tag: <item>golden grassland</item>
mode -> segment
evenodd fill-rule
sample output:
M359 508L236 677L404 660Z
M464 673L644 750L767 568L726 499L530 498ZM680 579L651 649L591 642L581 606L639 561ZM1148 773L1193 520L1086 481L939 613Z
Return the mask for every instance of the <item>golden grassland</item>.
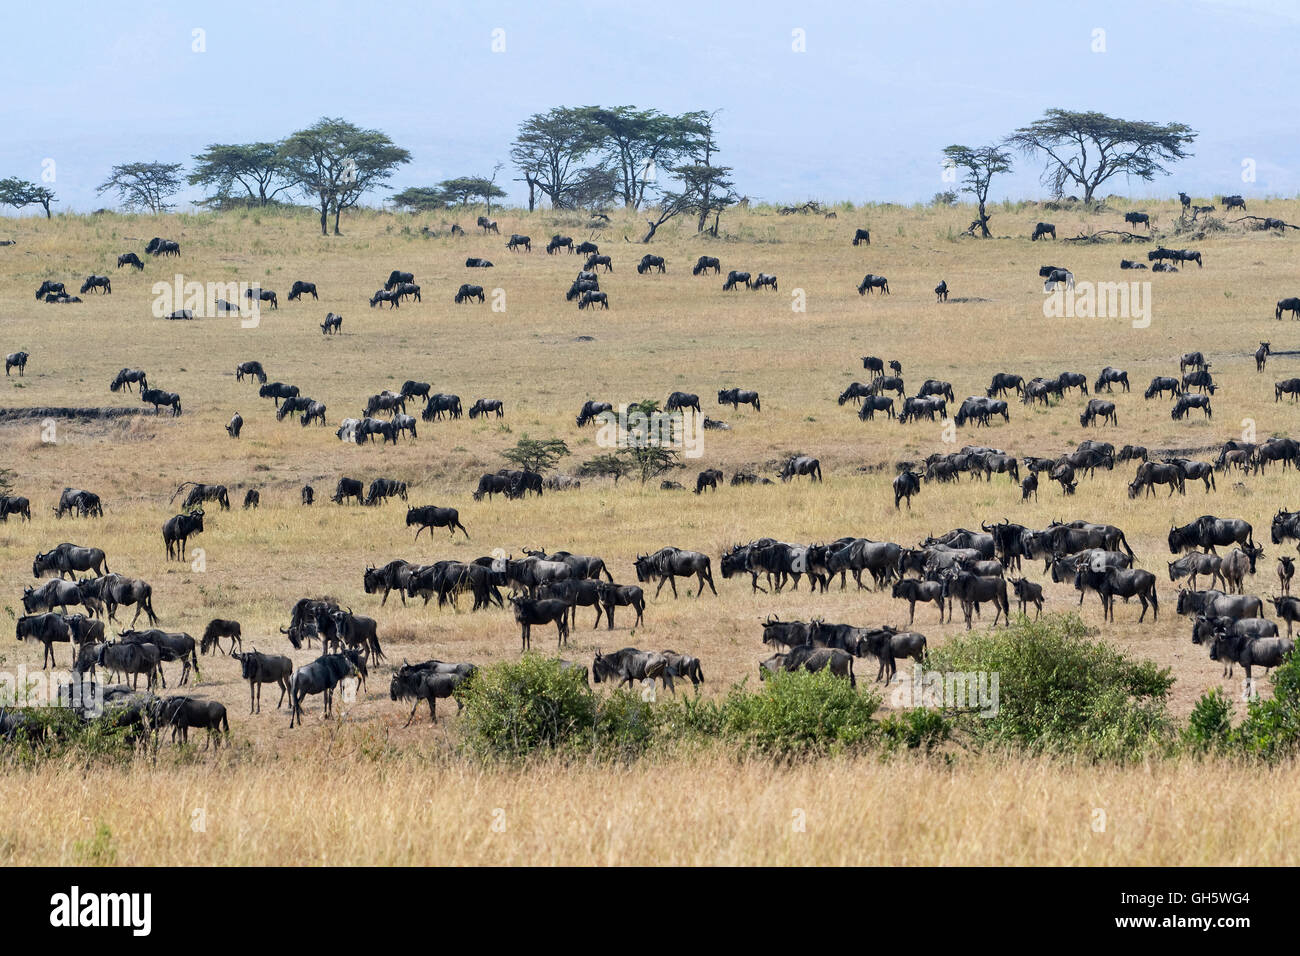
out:
M1273 381L1296 375L1296 356L1276 355L1259 375L1252 355L1260 340L1295 349L1294 325L1273 320L1274 301L1300 290L1294 240L1233 227L1200 240L1170 235L1163 244L1201 249L1207 265L1171 275L1119 271L1119 258L1144 259L1149 246L1027 241L1035 220L1055 221L1060 236L1120 226L1126 208L1151 210L1157 235L1174 227L1175 204L1122 204L1098 216L1015 205L993 213L994 242L955 238L972 218L970 208L838 207L835 221L755 210L723 216L724 239L704 239L674 220L647 249L668 258L667 275L636 275L643 223L627 215L593 237L614 259L609 312L580 312L562 296L581 263L541 251L551 232L588 238L585 216L497 212L502 236L474 235L472 211L457 217L469 237L424 239L418 229L436 219L367 212L344 221L344 237L320 237L309 214L278 212L11 221L16 245L0 250L0 350L33 353L25 378L9 377L1 406L136 406L136 396L107 390L119 367L145 367L151 384L181 393L184 416L58 421L54 442L43 441L39 421L0 422L0 465L15 469L35 520L0 524L0 606L19 614L33 554L65 540L105 548L112 569L150 580L163 627L198 634L212 616L240 619L248 648L289 652L279 629L294 599L323 593L377 619L389 658L493 661L518 655L518 628L507 613L409 607L362 593L362 568L398 557L428 561L539 547L602 555L619 581L634 580L633 557L668 544L713 554L719 597L660 594L639 630L592 631L584 609L565 657L629 645L690 651L703 660L708 695L756 672L761 617L906 623L905 607L876 592L752 594L746 580L723 581L715 565L723 547L760 536L814 542L849 534L913 543L928 534L1005 517L1033 526L1079 517L1121 525L1144 566L1161 574L1161 618L1138 625L1136 605L1122 606L1100 633L1127 652L1173 669L1176 715L1213 685L1241 694L1191 641L1165 573L1167 528L1207 512L1248 518L1267 551L1251 589L1270 594L1277 548L1266 541L1272 512L1296 504L1295 472L1220 476L1217 492L1129 501L1130 464L1082 481L1073 499L1046 485L1027 505L1009 480L923 488L911 511L895 512L889 486L895 462L951 450L938 423L863 422L835 396L864 373L861 355L899 359L911 395L924 377L950 380L959 398L982 393L994 371L1049 375L1125 367L1135 390L1117 395L1119 428L1081 429L1078 392L1048 410L1012 404L1010 424L959 430L956 442L993 445L1015 454L1058 455L1086 437L1160 448L1214 446L1253 425L1259 437L1295 432L1296 406L1273 401ZM383 673L343 713L344 731L384 741L385 762L357 758L313 701L306 728L290 731L283 710L250 717L234 663L205 657L198 691L230 706L238 754L100 772L69 785L74 766L13 771L0 819L14 862L76 861L73 845L106 820L120 862L1267 862L1288 861L1273 835L1210 817L1205 788L1245 785L1274 806L1287 802L1289 769L1245 773L1222 764L1098 770L1031 761L956 766L841 760L777 771L707 758L659 760L629 769L546 766L485 772L424 754L454 736L455 720L402 728L410 705L389 702ZM792 451L819 456L826 482L724 489L703 495L587 480L579 491L514 502L470 500L478 475L505 465L499 454L522 436L565 438L573 452L562 472L603 451L573 420L583 400L661 400L675 388L699 393L707 413L733 428L705 433L703 456L672 476L690 486L698 468L752 468L769 476ZM463 397L504 399L506 418L420 423L420 440L393 448L343 446L332 431L373 393L410 377ZM1082 281L1151 281L1152 322L1139 330L1127 319L1045 319L1037 268L1065 265ZM185 281L258 281L281 296L253 330L225 317L171 323L152 317L153 284ZM339 475L407 480L413 503L457 506L472 538L410 540L400 503L365 510L326 501ZM160 529L184 480L227 483L235 510L208 509L204 572L165 559ZM1203 349L1220 384L1212 420L1170 421L1168 400L1142 399L1151 376L1176 373L1179 353ZM274 421L273 405L233 371L249 358L328 406L329 429ZM690 266L704 252L731 268L778 274L781 292L721 292L722 277L691 277ZM114 293L66 307L34 302L32 292L47 277L76 288L88 273L112 274ZM861 835L902 787L947 810L885 827L883 842ZM50 509L65 484L98 491L108 510L102 522L55 521ZM181 792L175 817L129 832L113 822L159 787ZM416 273L424 303L370 310L365 301L395 267ZM117 256L157 234L181 241L182 259L147 259L144 274L113 268ZM157 827L186 829L197 791L209 793L209 832L197 840L159 841ZM763 412L717 407L715 390L733 385L760 390ZM1106 798L1135 824L1094 835L1087 815ZM919 607L915 626L938 645L957 628ZM39 667L39 647L0 643L7 667ZM1297 221L1300 201L1252 202L1250 212ZM887 275L893 295L860 297L855 287L865 272ZM484 284L489 305L453 305L459 283ZM295 278L318 283L320 302L285 302ZM821 822L791 833L792 792ZM1073 589L1048 583L1049 610L1073 607ZM328 310L344 315L343 334L325 338L317 326ZM533 236L532 254L505 251L511 231ZM243 438L231 441L222 427L236 410L246 419ZM493 807L507 808L507 838L488 829ZM245 488L260 489L261 509L239 511ZM856 226L872 229L870 247L849 245ZM938 306L930 289L946 279L953 299ZM493 270L464 269L467 255L493 259ZM319 503L300 507L299 488L309 481ZM1101 628L1100 608L1090 599L1083 618ZM646 829L693 837L644 841ZM807 312L792 311L795 289L806 295ZM505 312L491 311L496 288L504 290Z

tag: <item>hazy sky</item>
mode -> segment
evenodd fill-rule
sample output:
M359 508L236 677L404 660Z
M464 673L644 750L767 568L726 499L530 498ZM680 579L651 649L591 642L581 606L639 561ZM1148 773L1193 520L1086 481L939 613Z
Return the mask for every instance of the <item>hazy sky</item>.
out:
M414 156L392 181L397 188L490 171L508 152L517 124L530 114L561 105L634 105L673 113L717 109L721 162L733 167L738 190L760 200L921 201L942 189L940 151L948 144L984 145L1037 118L1046 108L1093 109L1133 119L1184 122L1200 133L1192 158L1153 183L1115 179L1101 191L1137 195L1300 194L1295 52L1300 46L1300 0L1162 0L1074 3L1047 0L785 3L617 2L296 3L228 1L219 3L134 4L53 2L10 4L6 12L7 55L0 61L0 175L40 180L43 160L53 160L60 209L87 210L115 203L93 192L115 162L185 161L207 143L274 140L327 114L383 130ZM1017 173L995 182L994 198L1043 196L1038 160L1017 157ZM1256 182L1242 180L1242 160L1254 159ZM505 52L491 51L495 29L504 30ZM194 30L203 30L206 52L194 52ZM795 30L803 30L806 52L793 51ZM507 182L513 200L523 198L519 183Z

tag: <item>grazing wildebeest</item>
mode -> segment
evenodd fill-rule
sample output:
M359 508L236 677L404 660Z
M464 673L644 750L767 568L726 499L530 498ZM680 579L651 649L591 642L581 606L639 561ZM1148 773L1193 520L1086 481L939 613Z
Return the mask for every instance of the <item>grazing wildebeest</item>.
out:
M853 669L853 655L839 648L815 648L810 645L798 645L786 653L773 655L759 664L759 672L760 680L766 680L767 676L782 671L792 672L801 669L814 673L826 668L836 676L849 678L851 688L856 686L856 679Z
M414 704L405 726L409 726L421 701L428 701L432 723L437 723L436 712L436 699L453 698L460 684L475 672L476 668L471 664L451 664L439 661L429 661L413 665L404 662L402 666L394 671L390 684L390 700L413 700ZM462 707L458 698L458 714Z
M204 513L201 508L189 513L179 514L167 520L162 529L168 559L175 557L178 560L184 560L188 537L203 532L203 521Z
M141 389L146 389L148 385L145 370L122 368L110 385L110 391L118 392L124 385L130 392L132 383L138 383Z
M250 714L260 713L260 692L262 684L276 684L281 690L281 696L276 705L278 710L290 690L290 682L293 672L293 664L289 657L278 655L263 654L256 651L235 653L232 648L231 657L240 662L241 670L241 678L248 682L250 693Z
M0 495L0 521L7 521L8 514L16 514L30 522L31 520L30 502L28 498L22 496Z
M367 417L373 416L377 412L396 412L406 413L406 397L388 390L369 397L363 411L363 415Z
M418 284L407 282L400 284L390 292L397 297L395 301L399 303L402 298L410 297L417 301L422 301L421 294L421 288Z
M298 280L294 282L287 297L288 301L300 300L303 294L310 293L315 301L319 298L315 283Z
M607 293L600 291L587 291L582 293L578 306L579 310L584 310L588 307L600 306L608 311L609 305Z
M170 500L172 501L189 485L191 489L183 501L182 508L188 510L207 501L216 501L222 510L229 510L230 506L228 491L225 485L191 482L186 482L180 485Z
M236 369L236 375L237 381L242 381L246 376L251 379L255 379L260 384L265 384L267 381L267 375L260 361L251 360L240 363Z
M476 490L472 494L473 500L478 501L482 500L483 494L487 495L490 501L495 494L500 493L510 497L513 482L508 476L496 474L485 474L480 477Z
M1202 394L1184 394L1179 396L1171 411L1171 419L1180 420L1187 415L1188 411L1193 408L1199 408L1203 410L1207 419L1212 418L1212 410L1209 396Z
M717 257L705 256L700 256L692 270L692 274L696 276L700 275L708 270L712 270L715 275L720 273L720 261Z
M277 294L271 290L264 290L259 287L256 287L245 290L245 298L253 302L269 301L274 309L278 309L278 301Z
M933 419L935 407L930 400L910 398L905 401L903 411L896 417L894 407L894 399L885 396L868 393L862 400L858 415L861 421L874 420L875 411L884 411L890 419L897 417L900 422L906 421L908 416L917 417L922 414L927 414ZM936 398L939 407L943 407L944 403Z
M66 295L64 283L45 280L38 289L35 296L36 300L38 301L51 295L58 296Z
M424 506L415 508L408 508L406 519L406 527L417 525L416 540L421 531L427 528L431 530L438 527L447 527L452 538L456 529L460 529L468 541L469 537L467 530L460 522L457 509L432 506Z
M180 248L178 242L158 237L153 237L145 248L146 254L161 256L180 256Z
M761 411L760 397L758 391L736 388L718 390L717 399L717 405L731 404L734 409L738 409L739 404L749 404L757 411Z
M1080 416L1080 424L1085 427L1091 424L1095 426L1099 418L1103 423L1108 420L1113 425L1118 426L1115 402L1096 399L1092 399L1088 403L1084 411Z
M574 244L571 237L554 234L549 241L546 247L547 255L556 253L559 249L564 248L571 254L574 252Z
M694 493L698 495L706 488L716 490L718 484L723 481L723 474L721 470L717 469L707 469L698 473L697 480Z
M1038 222L1035 227L1030 239L1034 241L1049 235L1054 239L1057 238L1055 225L1051 223Z
M580 299L582 295L588 292L595 292L599 291L599 282L594 278L584 278L580 277L572 283L570 288L566 293L566 301L572 301L576 299Z
M327 718L331 711L333 689L345 678L358 676L363 673L365 663L360 653L352 650L346 650L340 653L323 655L315 661L296 670L290 680L289 689L291 708L291 729L296 723L301 724L303 714L301 704L307 695L324 694L324 714Z
M1216 630L1214 640L1210 650L1210 659L1214 661L1226 661L1224 676L1231 677L1234 664L1241 664L1246 674L1248 693L1252 680L1252 666L1264 667L1266 671L1285 662L1295 648L1292 640L1280 638L1254 638L1248 635L1228 636L1226 632Z
M711 571L711 562L708 556L698 552L679 549L674 547L666 547L649 555L638 555L635 562L638 581L642 583L657 580L656 599L665 583L671 586L674 598L678 596L675 580L677 576L689 577L693 575L698 579L697 599L701 594L706 583L717 597Z
M1220 570L1222 559L1217 555L1194 551L1168 564L1170 580L1175 582L1183 577L1187 577L1192 588L1196 590L1198 576L1209 575L1211 588L1216 582L1224 584Z
M1179 396L1183 390L1179 379L1166 376L1158 376L1153 378L1145 393L1143 398L1150 399L1157 396L1163 398L1164 391L1168 391L1175 397Z
M1101 372L1094 385L1094 392L1099 392L1104 384L1107 392L1113 392L1113 384L1118 383L1122 385L1124 392L1128 392L1130 388L1127 371L1107 366Z
M458 304L466 302L476 298L481 303L485 302L485 294L482 286L465 283L460 286L454 297L454 302Z
M861 244L870 245L870 235L869 230L861 228L857 228L852 243L855 247Z
M171 408L173 418L182 414L182 406L179 394L155 388L144 388L140 394L142 403L153 404L156 414L160 414L160 407L166 406Z
M921 476L910 469L906 469L897 475L893 481L893 490L895 498L895 507L898 511L900 502L906 499L910 511L911 506L910 501L912 496L920 492Z
M84 490L65 487L60 497L59 504L55 509L56 517L60 518L66 513L71 513L82 517L103 516L103 507L98 495Z
M482 228L485 234L490 233L495 233L499 234L499 230L497 222L484 216L479 216L476 221L477 225Z
M557 627L557 647L568 641L568 618L569 604L562 600L551 598L538 600L525 597L511 595L509 600L513 607L515 619L521 626L521 652L528 650L531 645L531 626L555 623Z
M372 481L363 504L373 506L383 502L389 497L398 497L403 501L407 501L407 488L405 482L386 478L379 478Z
M661 273L666 273L666 267L665 259L661 256L646 254L640 261L636 267L638 274L644 274L652 270Z
M495 417L500 418L504 416L504 404L502 400L496 399L481 399L477 400L468 412L469 418L474 419L481 415L486 416L490 413L495 413Z
M395 291L377 290L374 294L368 301L369 306L372 308L386 301L391 309L400 307L400 301L401 297L399 293Z
M743 283L746 289L751 288L751 277L750 273L736 270L730 270L723 287L723 291L728 291Z
M1064 285L1066 289L1074 289L1074 274L1068 270L1060 269L1051 272L1045 277L1044 288L1044 292L1051 292L1060 285Z
M938 302L946 302L948 297L949 292L946 280L942 280L935 288L936 300Z
M111 283L109 277L105 276L91 275L87 277L79 291L79 294L85 294L88 292L95 292L101 289L107 294L111 294Z
M584 403L576 420L577 425L581 427L591 422L595 421L597 417L613 410L613 406L611 403L588 400Z
M1275 402L1279 402L1282 395L1287 394L1291 395L1293 403L1300 398L1300 378L1293 378L1281 381L1275 383Z
M349 498L355 498L358 505L364 505L363 491L364 487L362 481L346 477L341 477L336 486L336 490L331 500L340 504Z
M221 637L229 638L231 643L230 650L233 654L236 644L242 652L242 630L238 621L223 619L211 619L207 625L200 641L200 653L205 654L210 653L214 647L218 652L225 653L220 644Z
M779 291L776 276L771 274L761 273L761 271L753 281L751 288L756 289L761 289L765 287L769 287L774 291Z
M596 653L591 670L594 683L618 681L618 686L629 685L634 681L650 681L652 685L656 679L661 679L667 687L672 688L672 676L668 671L668 661L663 653L651 651L642 651L632 646L608 654Z
M1281 299L1277 302L1275 312L1275 319L1281 320L1283 312L1291 312L1294 320L1300 320L1300 297L1289 297Z
M33 576L38 578L49 571L55 571L61 579L65 574L70 580L75 580L77 572L86 572L93 571L97 576L110 573L107 565L105 552L101 549L93 547L81 547L65 542L44 554L37 552L33 564Z
M819 460L810 456L802 455L796 455L788 459L782 469L780 477L783 482L789 482L794 476L804 475L809 476L811 481L822 481L822 476Z
M320 327L323 334L333 334L341 330L342 316L329 312Z
M5 360L5 373L7 377L10 373L11 368L17 368L21 378L25 373L25 367L29 358L29 353L22 351L7 354Z
M1150 231L1150 218L1148 214L1139 212L1126 212L1124 218L1125 223L1132 225L1145 225Z
M986 391L986 397L1004 396L1013 388L1019 395L1024 393L1024 379L1021 375L999 372L994 375L990 385Z
M887 278L883 276L879 276L872 274L866 274L857 289L860 295L864 295L878 288L882 290L882 294L891 294L890 291Z
M462 405L460 397L454 394L436 393L428 397L421 418L426 421L440 420L446 415L452 418L460 418L462 414Z
M22 616L17 619L15 636L18 641L34 640L41 642L44 649L42 669L50 665L57 666L53 647L53 643L75 643L72 630L64 616L50 612ZM74 645L73 652L75 664L76 647Z
M666 411L677 411L689 408L700 414L701 412L698 395L681 391L674 391L668 397L664 407Z
M586 259L583 267L583 271L594 273L596 266L604 266L606 272L612 272L612 258L607 255L592 254Z

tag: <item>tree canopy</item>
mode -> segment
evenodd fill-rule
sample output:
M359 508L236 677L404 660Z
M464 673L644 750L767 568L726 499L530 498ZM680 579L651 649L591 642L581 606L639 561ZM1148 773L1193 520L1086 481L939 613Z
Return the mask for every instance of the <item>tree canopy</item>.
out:
M319 212L322 235L328 235L328 217L334 215L334 235L340 235L339 222L341 211L357 204L366 193L384 187L398 166L410 162L410 152L395 145L388 136L377 130L362 129L339 118L323 118L310 127L291 134L281 145L279 153L291 177L305 196L312 200Z
M181 190L182 182L180 176L182 163L134 162L113 166L109 177L96 188L96 194L115 191L123 205L129 209L145 210L158 215L174 206L165 201Z
M0 180L0 205L8 205L18 209L31 205L42 205L48 219L52 217L51 204L56 200L54 191L48 187L14 177Z
M263 206L276 201L277 196L292 189L297 185L281 151L281 144L270 141L244 144L210 144L194 158L196 165L187 178L189 184L215 190L210 202L221 204L232 199L236 184L244 190L243 200Z
M951 145L944 150L944 155L950 164L964 173L960 189L974 196L978 205L978 218L972 225L971 232L977 225L981 230L981 238L990 238L991 234L987 226L988 218L985 207L991 182L994 175L1008 172L1012 167L1010 151L996 145L974 148L961 145Z

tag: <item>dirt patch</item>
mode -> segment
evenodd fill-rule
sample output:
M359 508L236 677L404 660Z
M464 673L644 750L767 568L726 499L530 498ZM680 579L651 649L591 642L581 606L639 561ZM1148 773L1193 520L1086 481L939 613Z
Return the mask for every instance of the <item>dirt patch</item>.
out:
M143 410L139 408L121 407L85 407L44 406L25 408L0 408L0 422L52 418L104 420L141 415Z

